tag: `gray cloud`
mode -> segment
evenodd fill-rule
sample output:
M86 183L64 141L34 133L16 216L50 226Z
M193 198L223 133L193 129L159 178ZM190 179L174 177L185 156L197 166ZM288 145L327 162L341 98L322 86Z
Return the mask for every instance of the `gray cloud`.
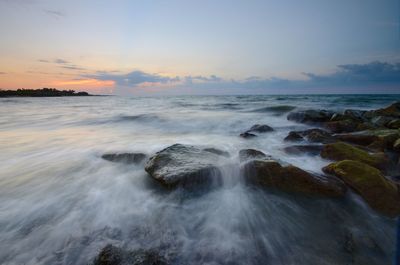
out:
M366 64L353 64L339 65L337 71L331 74L324 75L320 75L309 73L303 73L309 78L308 82L317 85L330 85L341 86L362 85L385 84L400 84L400 63L389 63L376 61Z
M157 74L152 74L146 73L142 71L133 71L127 74L118 74L110 72L97 72L96 74L88 75L83 76L89 78L94 78L100 80L110 80L114 81L117 85L122 86L134 87L140 84L148 82L151 83L163 83L163 84L171 82L176 82L180 80L179 76L173 78L169 77L161 76Z
M0 72L0 75L4 75L8 73L5 72Z
M217 91L225 91L225 93L356 93L360 92L367 93L395 93L400 92L400 63L389 63L377 61L365 64L350 64L338 65L334 72L326 74L302 73L308 78L305 80L292 80L278 77L264 78L257 76L252 76L242 80L228 79L224 79L215 75L207 76L200 76L167 77L156 74L152 74L141 71L135 71L125 74L114 72L99 71L94 74L90 74L80 75L84 78L92 78L100 80L111 80L115 82L116 86L116 93L126 93L135 92L134 88L143 83L154 83L154 87L157 87L157 83L165 84L170 83L172 87L170 91L182 91L189 90L195 93L220 93Z
M64 17L67 15L62 11L56 10L52 10L44 9L43 11L44 13L57 19L59 19Z
M61 59L57 58L59 59L54 59L53 62L57 64L69 64L69 62L65 60Z
M55 58L57 59L49 60L43 59L39 59L38 62L47 63L51 63L59 65L59 67L70 70L75 70L80 71L87 70L87 69L76 65L66 60L59 58Z

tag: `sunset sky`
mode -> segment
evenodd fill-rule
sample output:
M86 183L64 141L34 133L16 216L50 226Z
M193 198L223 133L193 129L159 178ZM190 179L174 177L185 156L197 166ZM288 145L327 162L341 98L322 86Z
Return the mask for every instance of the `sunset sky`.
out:
M175 94L304 93L400 93L400 8L398 0L339 0L335 1L317 0L271 0L169 1L39 0L0 0L0 89L55 87L59 89L85 90L93 93L130 95Z

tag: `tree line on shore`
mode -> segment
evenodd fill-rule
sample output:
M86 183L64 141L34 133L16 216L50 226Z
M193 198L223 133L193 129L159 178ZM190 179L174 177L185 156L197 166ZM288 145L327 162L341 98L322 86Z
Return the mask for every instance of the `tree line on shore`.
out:
M76 92L73 90L58 90L54 88L43 88L41 89L28 89L6 90L1 90L0 88L0 97L53 97L74 96L91 96L89 93L85 92Z

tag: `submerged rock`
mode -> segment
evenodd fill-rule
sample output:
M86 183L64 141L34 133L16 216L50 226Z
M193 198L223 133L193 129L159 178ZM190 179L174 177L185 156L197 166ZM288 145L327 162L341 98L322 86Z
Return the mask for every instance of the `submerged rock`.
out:
M384 153L375 153L371 154L363 150L348 144L341 142L336 142L338 143L328 144L324 146L321 152L321 157L337 161L342 160L353 160L358 161L383 170L388 166L389 162L388 158L386 157Z
M284 148L284 151L289 154L298 155L304 154L319 155L323 147L322 145L293 145Z
M243 169L246 180L250 183L261 187L274 188L283 192L298 193L309 195L329 197L338 197L343 196L346 190L345 186L338 180L331 178L324 178L310 173L292 165L286 166L282 166L279 162L272 160L251 160L244 165Z
M334 113L334 112L329 111L325 110L305 110L303 111L298 111L289 113L287 117L288 120L303 123L319 123L326 122L330 120Z
M301 141L305 139L299 134L299 133L295 131L290 131L292 132L289 132L288 136L287 136L283 139L286 141Z
M243 138L250 138L257 137L257 135L247 132L243 132L245 133L241 133L239 136Z
M127 251L109 244L101 250L97 257L93 261L92 265L168 265L167 261L154 250L146 250L142 249L131 251Z
M158 152L148 160L145 166L145 171L154 179L167 187L174 187L178 185L186 187L197 185L203 185L220 184L221 180L221 172L218 167L218 163L225 159L223 156L188 145L175 144Z
M106 154L102 155L102 158L108 161L115 162L125 163L129 164L133 163L134 164L138 164L142 162L146 157L146 154L140 153L108 153L110 154Z
M261 125L260 124L256 124L252 126L247 132L255 132L262 133L274 131L275 130L271 127L265 124Z
M253 159L262 159L271 158L271 157L260 151L253 149L243 149L239 151L239 159L241 162Z
M394 217L400 214L400 194L397 186L392 182L386 179L379 170L364 163L350 160L345 160L339 162L333 163L323 168L324 172L334 175L340 178L348 185L356 191L370 206L372 208L381 213L390 217Z

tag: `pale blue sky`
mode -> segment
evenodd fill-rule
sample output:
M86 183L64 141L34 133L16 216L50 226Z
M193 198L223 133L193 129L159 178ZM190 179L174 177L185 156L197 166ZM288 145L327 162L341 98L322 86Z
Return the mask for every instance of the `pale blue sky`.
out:
M357 64L362 65L377 61L390 63L391 68L390 77L400 72L398 64L400 60L399 0L343 0L331 1L325 0L215 1L107 1L75 0L71 1L37 0L0 0L0 33L2 37L0 44L0 87L8 88L50 85L92 89L105 87L112 90L117 88L131 92L136 90L154 92L160 88L178 90L183 87L216 88L229 91L230 86L246 90L247 79L261 80L258 89L262 91L264 85L267 92L273 91L276 84L275 79L295 81L290 86L309 80L310 76L303 73L328 76L347 68L337 68L338 65ZM137 77L142 72L139 83L130 79ZM394 87L398 86L400 82L397 78ZM357 81L350 86L357 86ZM19 85L15 79L21 80ZM210 78L214 74L217 78Z

